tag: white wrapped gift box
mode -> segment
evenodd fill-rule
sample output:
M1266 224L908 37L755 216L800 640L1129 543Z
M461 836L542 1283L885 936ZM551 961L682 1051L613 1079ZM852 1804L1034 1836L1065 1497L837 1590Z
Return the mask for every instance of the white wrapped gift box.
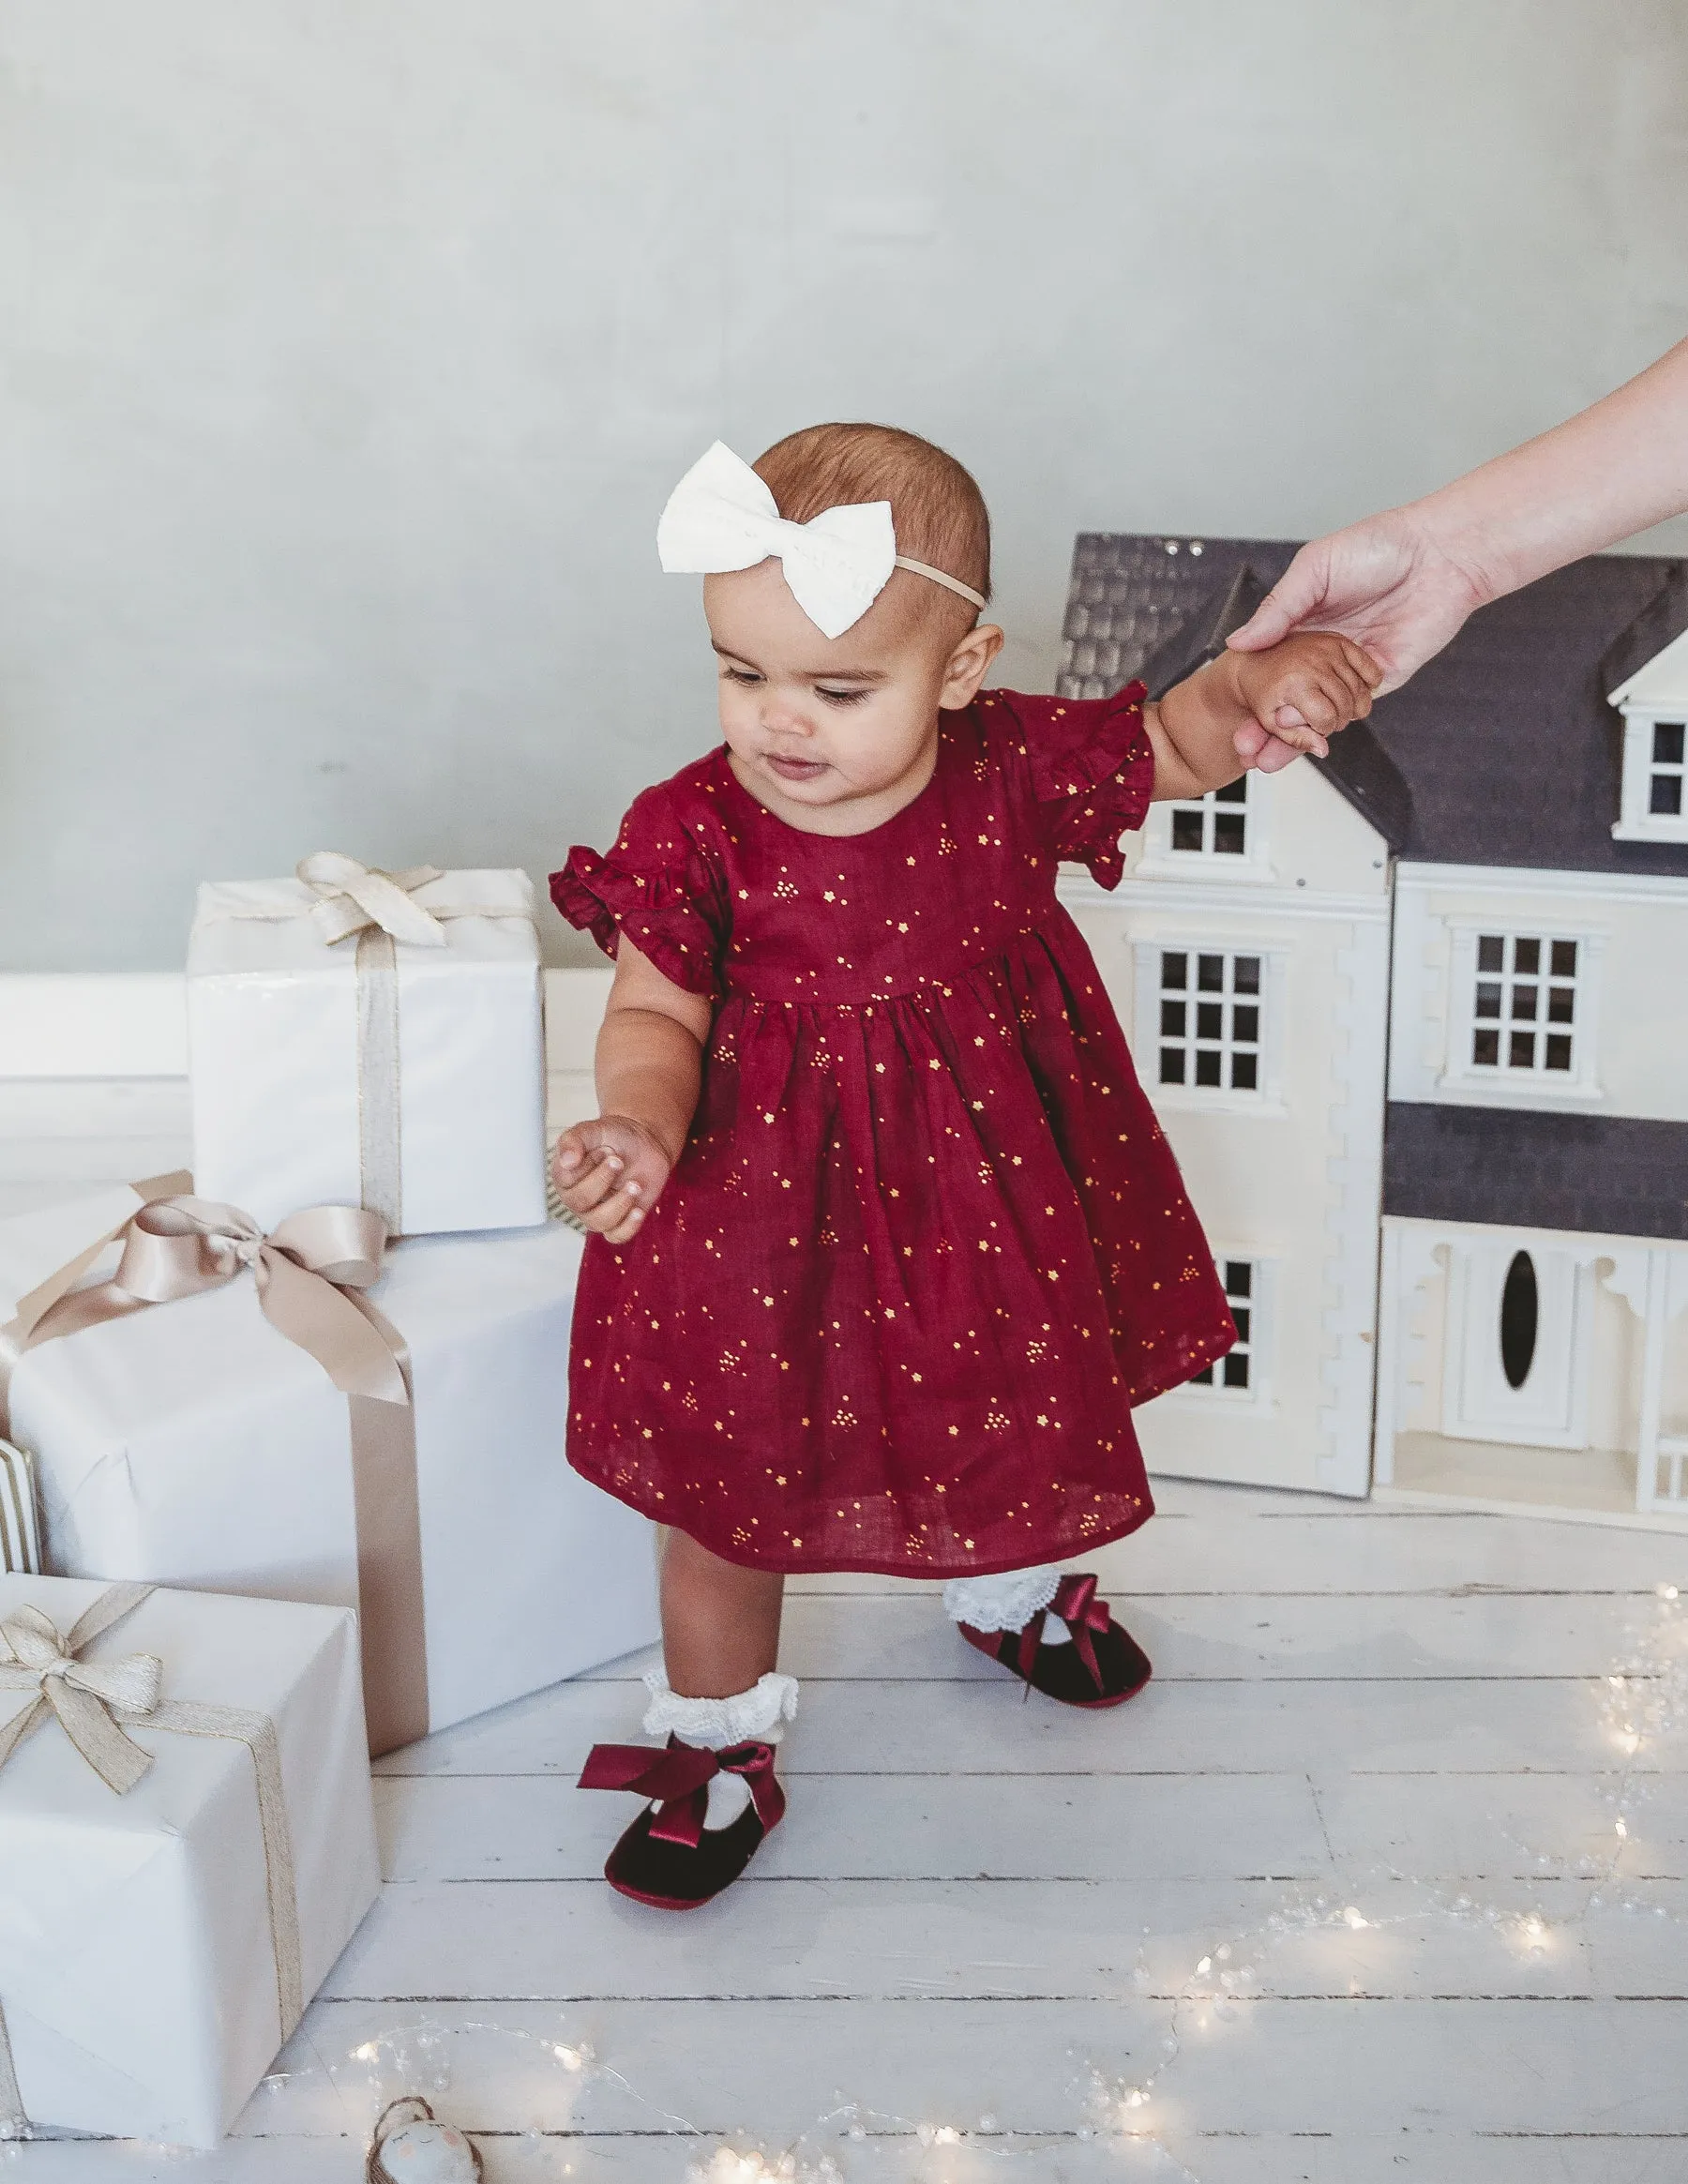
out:
M371 1739L378 1750L446 1725L651 1642L657 1634L653 1527L568 1469L565 1456L567 1353L581 1239L553 1223L501 1234L415 1239L391 1247L373 1300L408 1346L414 1446L410 1546L399 1523L386 1566L384 1601L364 1600ZM36 1453L49 1569L355 1606L360 1601L358 1512L354 1466L354 1409L313 1356L279 1333L261 1310L250 1273L219 1287L43 1342L23 1354L11 1381L11 1438ZM0 1330L25 1292L138 1203L122 1190L0 1224ZM404 1498L400 1480L378 1492L375 1522ZM423 1695L413 1706L387 1687L394 1680ZM370 1524L366 1480L366 1584Z
M0 2127L43 2126L213 2146L245 2103L374 1898L379 1883L354 1619L344 1610L154 1589L77 1657L96 1669L138 1654L156 1656L163 1671L156 1715L119 1717L123 1731L153 1762L121 1793L109 1786L49 1710L0 1769ZM63 1636L108 1589L103 1583L0 1574L0 1633L23 1606L38 1609ZM0 1646L0 1735L38 1696Z
M201 1195L242 1207L268 1228L298 1207L359 1203L383 1213L392 1233L425 1234L535 1225L546 1219L542 985L532 882L522 870L454 870L405 887L348 859L317 856L301 865L321 878L206 883L200 889L188 954L188 1004L195 1175ZM363 913L328 875L337 872L395 928L349 922Z

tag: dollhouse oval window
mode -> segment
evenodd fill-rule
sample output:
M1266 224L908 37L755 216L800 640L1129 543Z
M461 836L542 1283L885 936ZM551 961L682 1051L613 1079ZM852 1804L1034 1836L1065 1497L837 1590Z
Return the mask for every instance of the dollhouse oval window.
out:
M1530 1376L1537 1343L1539 1314L1538 1284L1533 1262L1528 1251L1519 1250L1513 1258L1504 1281L1500 1303L1500 1333L1502 1368L1510 1388L1519 1390Z

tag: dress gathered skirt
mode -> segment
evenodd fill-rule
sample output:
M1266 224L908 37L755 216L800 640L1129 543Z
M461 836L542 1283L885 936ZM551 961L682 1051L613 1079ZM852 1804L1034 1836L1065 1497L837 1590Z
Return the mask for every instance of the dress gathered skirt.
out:
M1153 1509L1130 1409L1194 1375L1231 1346L1235 1328L1175 1162L1141 1090L1094 962L1054 890L1061 862L1083 862L1105 886L1118 883L1121 833L1142 822L1154 771L1136 685L1112 700L1078 702L993 692L945 718L934 778L902 812L867 835L839 838L793 829L742 787L722 748L638 798L608 856L577 848L551 885L560 911L613 952L623 933L665 976L716 1003L698 1110L683 1158L634 1242L588 1242L575 1312L568 1460L611 1494L733 1561L775 1570L976 1575L1056 1560L1134 1530Z

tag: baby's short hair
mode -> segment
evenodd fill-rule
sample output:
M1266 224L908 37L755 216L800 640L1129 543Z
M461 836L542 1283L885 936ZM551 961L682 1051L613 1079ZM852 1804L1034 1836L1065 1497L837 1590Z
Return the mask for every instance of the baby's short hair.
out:
M768 448L752 466L772 492L782 518L803 523L832 506L879 500L890 502L898 552L952 575L988 598L990 592L990 535L988 511L975 479L957 459L923 437L897 429L869 423L826 423L794 432Z

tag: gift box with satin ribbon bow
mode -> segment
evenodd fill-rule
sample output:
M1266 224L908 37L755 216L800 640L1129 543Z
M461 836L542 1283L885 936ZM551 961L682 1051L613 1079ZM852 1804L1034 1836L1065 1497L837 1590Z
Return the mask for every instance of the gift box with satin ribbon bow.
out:
M345 1610L18 1574L0 1576L0 2137L45 2126L212 2147L250 2095L374 1899L379 1882L354 1619Z
M394 1236L534 1226L546 1220L542 985L532 882L521 870L381 872L337 852L306 857L293 879L207 883L200 889L188 955L188 1004L195 1175L203 1196L240 1206L268 1228L299 1207L350 1203L380 1213Z
M35 1454L50 1570L360 1607L371 1748L383 1752L650 1642L657 1634L652 1527L569 1469L565 1455L569 1326L582 1242L560 1224L497 1234L414 1239L383 1251L380 1218L348 1207L304 1208L265 1232L241 1210L205 1201L178 1175L0 1222L0 1431Z

